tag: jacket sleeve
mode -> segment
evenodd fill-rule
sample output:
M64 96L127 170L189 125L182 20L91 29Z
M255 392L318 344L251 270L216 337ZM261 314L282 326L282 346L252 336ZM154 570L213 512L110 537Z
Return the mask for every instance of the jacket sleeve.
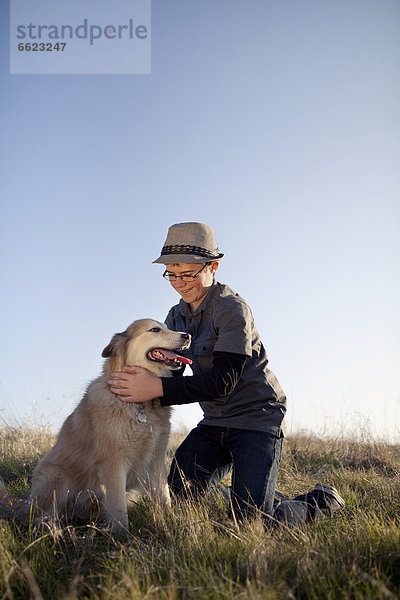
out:
M187 404L197 402L214 400L218 399L223 401L234 389L238 382L242 374L247 358L245 355L215 351L214 353L213 368L208 372L185 377L180 377L162 378L163 392L163 396L160 400L162 406L166 406Z

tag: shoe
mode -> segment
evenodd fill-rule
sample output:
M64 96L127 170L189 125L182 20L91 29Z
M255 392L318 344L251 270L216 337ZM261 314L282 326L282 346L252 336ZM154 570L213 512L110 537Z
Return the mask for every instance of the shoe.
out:
M291 500L286 500L284 499L277 504L274 508L273 518L275 523L282 524L291 527L299 527L312 520L315 518L324 520L325 516L320 509L312 504L310 505L303 501Z
M320 509L327 509L330 511L331 515L335 512L341 509L345 506L345 502L334 487L325 484L317 483L314 488L310 494L314 496Z

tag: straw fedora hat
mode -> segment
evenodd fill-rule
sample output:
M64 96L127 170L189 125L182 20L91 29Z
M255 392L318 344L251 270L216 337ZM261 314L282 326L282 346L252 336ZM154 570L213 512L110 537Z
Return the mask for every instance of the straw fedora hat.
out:
M160 257L153 261L153 263L167 264L190 263L201 263L218 260L222 259L224 255L220 253L216 243L213 229L207 225L195 222L173 224L169 229Z

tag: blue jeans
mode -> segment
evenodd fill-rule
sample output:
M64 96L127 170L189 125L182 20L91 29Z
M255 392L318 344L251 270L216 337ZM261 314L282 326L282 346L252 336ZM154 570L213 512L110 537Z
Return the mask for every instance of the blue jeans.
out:
M266 432L204 425L199 425L192 430L179 447L172 462L168 480L171 491L178 496L188 497L203 492L208 486L215 486L232 469L231 499L232 509L237 517L251 516L255 508L260 509L267 514L272 514L276 482L283 444L283 437L278 438Z

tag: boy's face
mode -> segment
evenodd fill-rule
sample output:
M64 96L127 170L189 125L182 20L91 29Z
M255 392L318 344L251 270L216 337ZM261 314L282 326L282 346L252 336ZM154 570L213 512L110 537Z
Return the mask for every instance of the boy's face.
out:
M185 302L189 304L192 311L196 309L200 304L209 290L213 283L214 274L218 267L218 262L214 262L206 266L196 263L183 263L166 265L167 272L171 275L195 275L199 273L197 277L188 281L183 281L179 278L175 281L170 281L171 285L180 295Z

